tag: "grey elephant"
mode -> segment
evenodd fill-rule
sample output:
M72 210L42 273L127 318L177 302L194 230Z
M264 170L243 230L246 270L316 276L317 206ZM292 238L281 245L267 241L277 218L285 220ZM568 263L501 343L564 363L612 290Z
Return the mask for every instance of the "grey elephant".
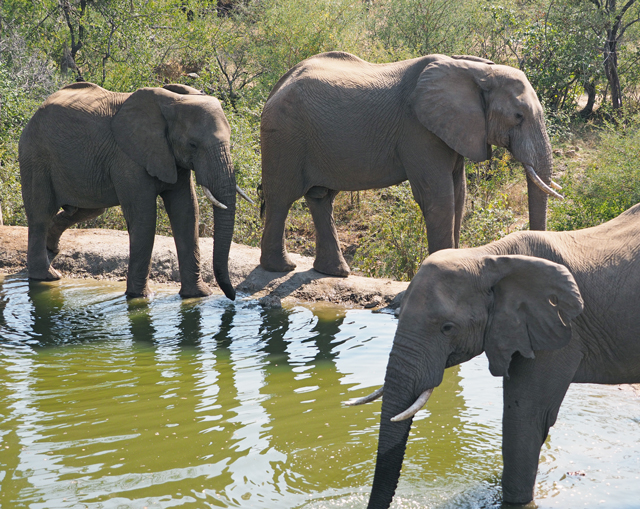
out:
M377 460L369 508L388 508L396 489L413 415L423 406L431 393L442 382L444 370L485 352L493 375L503 378L503 498L506 503L523 504L532 501L541 447L557 417L560 406L570 383L640 383L640 328L638 297L640 285L640 204L601 226L570 232L518 232L480 248L441 251L427 258L410 284L404 299L382 389L353 403L370 401L383 393Z
M353 191L390 186L409 180L413 194L424 215L430 252L457 246L466 192L464 156L477 162L490 158L492 144L508 148L517 160L523 163L528 175L528 195L531 230L546 229L547 195L559 196L551 187L552 151L545 127L542 107L525 75L519 70L476 57L433 55L390 64L371 64L347 53L331 52L312 57L296 65L279 80L265 104L261 125L263 202L265 223L261 244L261 265L268 271L289 271L296 267L286 252L284 236L285 221L290 207L299 197L305 197L316 228L316 270L329 275L346 276L350 272L340 250L333 215L333 201L338 191Z
M184 85L168 85L163 88L142 88L133 93L113 93L87 81L70 85L51 95L30 119L20 138L19 155L22 191L29 228L27 261L29 277L36 280L56 280L61 276L51 265L51 260L58 254L60 236L71 225L97 217L109 207L121 204L131 240L126 293L129 297L150 295L148 280L156 223L156 201L158 194L163 199L176 242L181 282L180 294L185 297L210 295L211 291L202 280L198 242L198 207L191 171L214 204L214 272L216 281L227 297L235 299L235 291L229 279L228 258L234 226L237 184L230 156L230 127L218 100Z

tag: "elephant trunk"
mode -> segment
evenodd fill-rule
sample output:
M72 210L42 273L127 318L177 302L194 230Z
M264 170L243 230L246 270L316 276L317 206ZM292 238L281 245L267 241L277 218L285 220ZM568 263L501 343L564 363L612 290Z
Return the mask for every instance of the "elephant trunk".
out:
M517 160L521 162L526 170L528 191L529 221L531 230L546 230L547 208L549 195L562 198L553 188L560 188L551 179L553 163L552 148L544 124L544 118L541 112L536 122L530 123L530 128L525 131L514 133L510 138L509 149Z
M234 229L236 202L236 181L228 143L223 143L217 149L219 153L213 155L214 167L212 182L209 186L205 185L218 201L226 207L214 206L213 265L214 276L219 287L229 299L235 300L235 290L230 281L228 266L229 255Z
M412 345L399 341L402 335L397 333L389 360L385 377L376 465L372 489L369 502L368 509L387 509L390 505L396 490L401 470L410 429L413 420L412 416L404 420L393 422L392 419L405 411L415 402L418 395L423 390L419 388L423 384L420 379L418 367L414 363L419 356Z
M529 176L527 179L528 192L529 220L531 230L546 230L547 210L549 193L545 191ZM548 186L552 186L551 175L553 165L551 147L547 137L542 157L539 158L535 168L535 172L542 182Z

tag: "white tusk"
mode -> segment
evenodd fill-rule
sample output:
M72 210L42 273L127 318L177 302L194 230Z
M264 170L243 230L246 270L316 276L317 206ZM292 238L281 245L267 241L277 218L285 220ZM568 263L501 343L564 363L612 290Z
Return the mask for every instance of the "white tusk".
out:
M391 419L392 422L396 422L400 421L405 420L414 416L426 403L433 392L433 387L423 392L412 405L408 409L392 418Z
M540 188L540 189L546 193L559 199L564 199L564 197L555 191L550 187L542 181L533 168L529 165L524 165L528 177Z
M561 186L555 182L551 180L550 183L550 187L557 190L562 190L562 186Z
M250 203L250 204L255 205L255 203L240 187L236 185L236 189L239 195L244 199Z
M213 205L221 209L227 209L227 206L223 204L216 199L208 188L203 186L203 190L205 195L209 201L211 201Z
M356 399L352 399L343 403L347 406L355 406L364 404L375 400L381 397L383 393L384 386L383 386L367 396L360 398Z

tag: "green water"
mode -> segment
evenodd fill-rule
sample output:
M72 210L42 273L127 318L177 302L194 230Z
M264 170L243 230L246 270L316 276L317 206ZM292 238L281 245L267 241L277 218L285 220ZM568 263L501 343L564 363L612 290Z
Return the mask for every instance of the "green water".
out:
M366 394L381 384L397 320L390 315L327 307L264 310L254 301L231 302L220 297L182 301L174 291L160 290L152 300L125 300L123 284L64 280L60 282L33 284L22 278L0 278L0 507L5 508L164 508L175 507L310 508L365 508L374 470L380 403L355 408L343 407L341 401ZM449 371L425 410L419 412L412 432L396 501L395 508L499 508L501 381L490 376L484 356ZM614 387L573 386L543 451L537 489L538 507L640 507L640 400ZM566 474L584 470L584 477Z

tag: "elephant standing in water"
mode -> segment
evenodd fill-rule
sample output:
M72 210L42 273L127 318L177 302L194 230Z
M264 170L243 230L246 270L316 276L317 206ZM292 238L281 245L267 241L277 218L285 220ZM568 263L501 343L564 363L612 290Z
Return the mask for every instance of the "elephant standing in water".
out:
M335 276L348 276L349 270L340 250L333 215L333 201L338 191L353 191L390 186L408 180L425 219L430 253L446 248L457 247L466 191L464 157L477 161L490 159L492 145L506 147L527 170L530 228L536 230L546 230L547 195L560 196L551 188L552 152L546 131L542 107L532 87L521 71L476 57L433 55L390 64L371 64L347 53L331 52L312 57L296 65L279 80L265 104L261 122L262 172L265 224L261 245L261 265L269 271L288 271L296 267L287 254L284 242L285 221L291 204L304 195L316 227L316 271Z
M560 406L570 383L596 383L607 384L640 383L640 321L638 317L638 290L640 286L640 208L638 204L616 218L600 226L572 232L516 232L501 240L479 248L441 251L427 258L412 281L405 295L382 389L353 403L368 402L384 392L376 467L369 508L388 508L396 489L413 415L423 406L431 393L442 381L444 370L486 352L492 375L503 377L503 498L506 503L525 504L533 499L540 449L557 417Z
M29 121L20 138L19 155L22 189L29 229L27 258L29 277L38 280L57 280L61 275L49 265L59 251L59 237L71 225L97 217L107 208L120 204L129 229L130 251L126 295L131 296L149 296L148 280L156 223L156 197L162 196L171 224L178 254L182 297L207 296L212 292L202 280L198 242L198 208L191 170L214 206L214 272L217 283L229 299L235 298L228 271L228 258L234 226L237 187L230 155L230 128L219 101L190 87L179 85L168 85L163 88L142 88L133 93L112 93L92 83L83 82L67 86L50 96Z

